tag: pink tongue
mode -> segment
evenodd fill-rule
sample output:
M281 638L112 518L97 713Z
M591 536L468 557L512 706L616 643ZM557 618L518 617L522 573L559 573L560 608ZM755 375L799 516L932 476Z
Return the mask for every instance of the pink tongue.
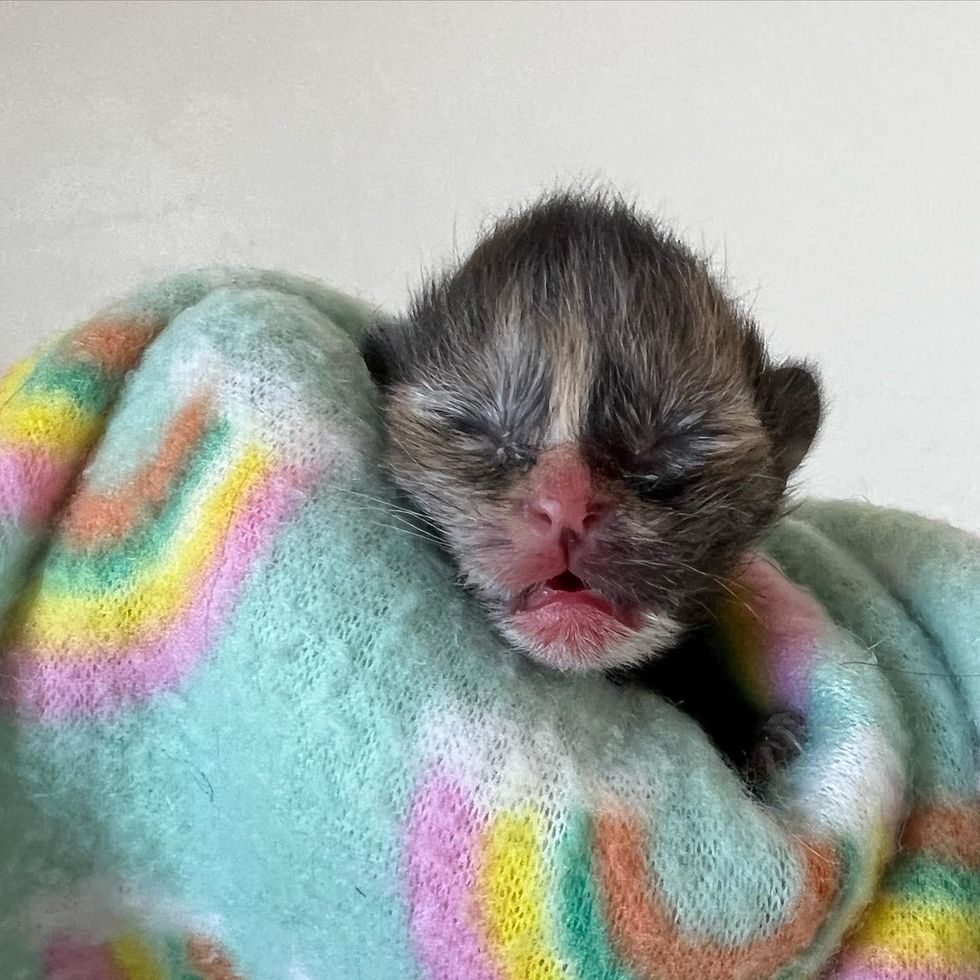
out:
M585 589L585 585L579 578L569 571L565 571L564 573L549 580L544 584L549 588L555 591L568 592L577 592Z

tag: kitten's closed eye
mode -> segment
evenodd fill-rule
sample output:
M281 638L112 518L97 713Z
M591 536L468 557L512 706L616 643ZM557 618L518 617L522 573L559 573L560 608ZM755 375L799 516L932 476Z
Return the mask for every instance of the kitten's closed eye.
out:
M647 473L624 473L624 481L640 500L649 503L668 504L680 497L689 486L693 475L683 472L669 473L645 472Z
M668 503L680 496L696 480L704 461L695 438L687 433L650 440L638 448L631 448L623 444L592 444L587 454L593 465L608 476L623 483L642 501L653 503Z
M442 410L430 410L429 415L445 430L445 434L462 438L465 442L463 448L496 467L506 469L517 474L525 471L533 465L537 456L537 449L521 438L519 434L508 430L499 422L480 415L476 412L455 408Z
M449 434L464 436L473 439L496 439L500 434L500 427L498 423L473 410L459 409L454 408L440 411L434 413L440 424Z
M437 413L437 416L445 427L457 434L473 438L487 438L491 433L487 421L474 414L455 411L449 411L444 413Z

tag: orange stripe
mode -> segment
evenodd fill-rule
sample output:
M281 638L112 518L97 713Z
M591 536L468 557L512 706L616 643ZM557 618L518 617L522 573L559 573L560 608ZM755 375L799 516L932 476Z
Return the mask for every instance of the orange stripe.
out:
M63 520L62 531L76 546L111 545L126 536L148 509L160 506L166 499L171 487L201 437L208 420L208 403L206 398L199 397L184 405L171 422L156 456L145 465L130 483L103 493L82 490L69 507Z
M638 820L628 816L602 816L596 823L596 859L609 913L610 926L615 943L641 979L652 980L668 975L674 980L751 980L770 975L811 943L833 901L838 887L838 867L833 850L823 845L800 845L800 854L806 868L800 898L791 919L770 936L741 947L724 946L702 937L691 939L684 935L651 886L645 855L643 834Z
M235 970L230 960L217 944L211 940L201 936L193 936L187 940L186 953L188 963L199 975L202 980L241 980L240 976Z
M70 334L65 340L62 352L72 359L99 364L106 372L117 374L122 373L135 367L146 347L165 326L165 320L135 317L127 319L97 319L89 321Z
M923 853L942 862L962 865L973 870L980 870L980 800L958 804L944 803L918 808L912 812L904 828L902 836L902 848Z

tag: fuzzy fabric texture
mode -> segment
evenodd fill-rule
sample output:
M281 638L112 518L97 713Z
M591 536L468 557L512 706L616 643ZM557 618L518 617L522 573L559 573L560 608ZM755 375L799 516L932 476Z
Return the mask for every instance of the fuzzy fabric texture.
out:
M403 527L377 466L381 439L374 392L356 348L368 312L318 285L270 273L213 271L181 277L138 294L56 340L7 374L0 387L0 972L4 980L687 980L828 977L838 980L965 980L980 977L980 542L941 523L855 504L808 504L779 525L733 583L718 631L739 682L764 706L802 711L810 738L764 804L753 800L690 718L652 694L615 687L601 677L556 676L506 648L454 585L451 569Z

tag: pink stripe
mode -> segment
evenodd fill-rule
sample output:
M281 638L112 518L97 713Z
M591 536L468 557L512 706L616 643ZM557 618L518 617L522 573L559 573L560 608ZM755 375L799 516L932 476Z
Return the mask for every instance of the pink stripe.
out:
M46 980L115 980L120 976L109 948L104 945L95 946L66 937L58 937L50 944L45 952L43 969Z
M474 806L457 783L438 771L431 771L421 784L410 806L407 830L407 869L410 923L418 958L429 980L496 980L497 974L488 964L481 943L479 928L479 911L475 899L479 824Z
M306 482L295 470L283 468L256 487L216 552L215 559L201 580L192 587L196 595L183 614L163 635L129 647L120 659L99 660L99 650L87 654L85 660L65 662L39 661L32 649L13 651L8 662L15 667L3 690L3 698L24 706L28 711L47 720L98 713L147 696L161 689L176 687L182 675L195 666L215 640L216 629L229 617L254 557L272 531L299 503L301 486Z
M814 659L818 649L818 642L826 630L826 615L814 598L784 577L780 571L765 559L757 559L746 565L740 579L751 592L750 605L759 618L768 653L765 668L770 688L777 703L803 711L807 705Z
M76 467L53 459L46 452L35 450L10 450L0 454L0 518L40 522L50 517L67 489Z

